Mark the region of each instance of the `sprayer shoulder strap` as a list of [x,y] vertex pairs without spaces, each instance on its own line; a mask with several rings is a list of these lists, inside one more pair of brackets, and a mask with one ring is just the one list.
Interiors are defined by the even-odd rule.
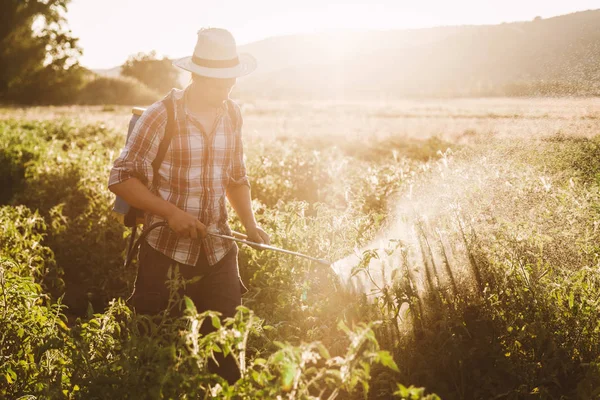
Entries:
[[164,136],[159,145],[158,151],[156,156],[152,163],[153,173],[153,186],[156,190],[158,187],[159,178],[158,171],[163,161],[167,151],[170,145],[171,140],[176,130],[174,118],[173,101],[169,98],[167,98],[162,101],[166,109],[167,115],[167,119]]

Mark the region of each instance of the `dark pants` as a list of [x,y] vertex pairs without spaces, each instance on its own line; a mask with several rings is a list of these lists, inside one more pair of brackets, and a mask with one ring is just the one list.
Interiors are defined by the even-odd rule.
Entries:
[[[201,253],[198,263],[194,266],[183,264],[178,264],[181,277],[186,280],[196,279],[179,290],[179,296],[185,295],[192,299],[199,313],[209,310],[221,312],[223,318],[235,316],[236,307],[241,305],[241,295],[247,291],[240,279],[237,261],[238,249],[235,243],[228,253],[216,264],[210,267],[205,255]],[[169,266],[175,266],[176,262],[150,246],[147,242],[143,241],[140,248],[138,272],[133,293],[128,301],[137,313],[156,315],[167,308],[170,294],[169,289],[165,283]],[[231,356],[223,358],[221,353],[215,353],[219,366],[210,361],[209,370],[220,375],[231,384],[239,379],[240,373],[234,360]],[[209,318],[201,328],[201,334],[207,334],[214,330]],[[181,315],[181,310],[176,308],[171,312],[176,316]]]

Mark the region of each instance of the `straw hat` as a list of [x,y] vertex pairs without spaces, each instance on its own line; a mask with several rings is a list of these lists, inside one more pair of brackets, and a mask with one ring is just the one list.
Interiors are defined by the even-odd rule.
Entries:
[[205,28],[198,31],[198,39],[195,47],[193,56],[185,57],[174,61],[173,65],[198,75],[214,78],[232,78],[244,76],[252,72],[256,69],[257,65],[256,59],[249,54],[238,54],[235,40],[232,34],[228,31],[224,29],[214,28]]

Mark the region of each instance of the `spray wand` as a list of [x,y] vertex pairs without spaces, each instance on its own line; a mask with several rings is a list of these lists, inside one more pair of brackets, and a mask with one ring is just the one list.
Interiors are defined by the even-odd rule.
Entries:
[[[233,236],[224,235],[214,232],[208,232],[208,235],[245,244],[261,250],[268,250],[301,257],[325,265],[330,266],[332,263],[324,259],[315,258],[301,253],[279,248],[269,245],[248,241],[246,235],[233,231]],[[142,232],[133,246],[130,246],[125,264],[126,269],[131,264],[135,251],[139,246],[144,238],[154,229],[165,226],[168,226],[167,222],[158,222],[153,224]]]
[[229,236],[211,232],[208,232],[208,235],[234,241],[241,243],[263,250],[269,250],[297,256],[329,266],[331,262],[306,255],[301,253],[279,248],[269,245],[252,242],[247,240],[247,236],[237,232],[233,231],[233,236]]

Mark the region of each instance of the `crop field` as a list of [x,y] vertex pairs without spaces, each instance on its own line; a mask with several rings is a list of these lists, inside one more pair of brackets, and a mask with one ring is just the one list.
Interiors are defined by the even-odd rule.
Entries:
[[[0,108],[0,399],[194,399],[199,398],[286,399],[600,399],[600,99],[488,98],[351,102],[281,102],[256,100],[243,103],[245,156],[257,220],[270,235],[273,245],[332,261],[332,268],[288,255],[240,246],[240,275],[249,290],[236,317],[221,324],[215,317],[216,332],[202,336],[198,326],[213,313],[198,313],[188,301],[185,317],[174,319],[164,315],[153,318],[132,313],[124,300],[132,290],[137,266],[122,267],[129,231],[112,217],[113,194],[107,189],[108,173],[125,140],[130,106]],[[234,386],[206,370],[215,351],[234,354],[243,376]],[[244,231],[234,212],[230,212],[232,230]],[[172,287],[185,284],[174,273]]]

